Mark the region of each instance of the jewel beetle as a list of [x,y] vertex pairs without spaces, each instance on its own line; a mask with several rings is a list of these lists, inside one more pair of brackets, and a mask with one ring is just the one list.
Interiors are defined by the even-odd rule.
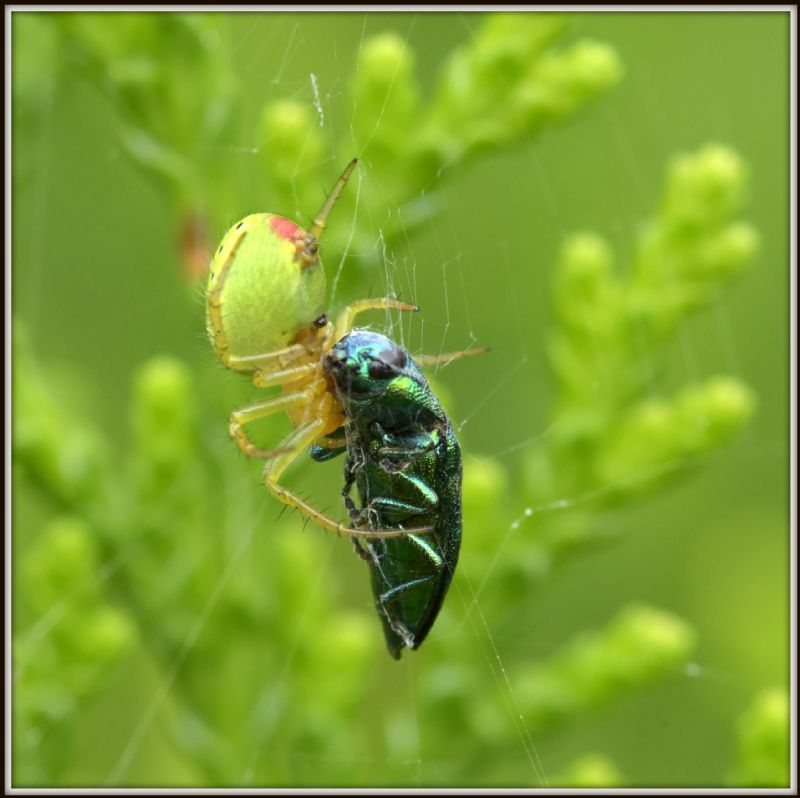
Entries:
[[[373,592],[390,654],[398,660],[404,648],[417,649],[428,634],[442,606],[458,560],[462,531],[461,491],[462,479],[462,457],[453,427],[421,371],[409,354],[385,335],[357,328],[337,342],[323,361],[323,369],[332,382],[348,419],[341,431],[345,444],[337,448],[312,447],[311,456],[321,462],[346,452],[343,497],[355,529],[399,529],[428,527],[430,531],[389,538],[354,540],[357,553],[369,565]],[[349,495],[354,483],[358,491],[359,504]]]

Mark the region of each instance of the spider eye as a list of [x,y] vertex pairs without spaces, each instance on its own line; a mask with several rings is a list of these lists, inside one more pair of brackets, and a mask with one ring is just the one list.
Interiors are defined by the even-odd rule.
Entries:
[[373,359],[368,366],[368,373],[371,379],[388,379],[395,376],[406,367],[407,361],[407,357],[405,351],[398,347],[380,353],[379,359]]

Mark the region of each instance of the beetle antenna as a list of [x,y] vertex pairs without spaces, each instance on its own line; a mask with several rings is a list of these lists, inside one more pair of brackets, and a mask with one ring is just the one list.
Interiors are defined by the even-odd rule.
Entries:
[[310,235],[318,241],[323,233],[329,213],[346,185],[359,159],[355,158],[350,161],[317,215],[310,230]]

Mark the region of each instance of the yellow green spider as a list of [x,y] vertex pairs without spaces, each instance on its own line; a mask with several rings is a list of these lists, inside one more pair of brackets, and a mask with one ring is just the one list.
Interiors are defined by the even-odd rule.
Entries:
[[[345,307],[333,323],[324,312],[326,279],[319,255],[319,241],[330,212],[357,164],[357,158],[349,163],[307,232],[289,219],[270,213],[251,214],[229,228],[212,260],[207,287],[206,325],[209,338],[223,366],[250,376],[256,388],[280,386],[283,392],[232,412],[229,417],[229,433],[247,456],[264,459],[263,481],[276,498],[330,532],[355,538],[397,537],[430,531],[431,527],[379,530],[350,528],[327,515],[278,482],[282,474],[299,455],[314,444],[331,449],[340,448],[344,441],[328,436],[345,426],[348,420],[330,378],[322,368],[323,359],[336,343],[352,330],[356,318],[365,311],[385,309],[416,311],[417,306],[388,297],[358,300]],[[248,423],[284,410],[295,428],[275,449],[262,449],[253,444],[244,429]],[[443,364],[483,349],[414,358],[421,365]]]

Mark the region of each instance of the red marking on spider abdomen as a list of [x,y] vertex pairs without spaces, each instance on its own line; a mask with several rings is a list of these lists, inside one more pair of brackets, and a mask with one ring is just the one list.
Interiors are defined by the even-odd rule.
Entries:
[[278,216],[270,216],[269,220],[269,224],[278,236],[290,241],[295,241],[305,235],[304,231],[295,223],[285,218]]

